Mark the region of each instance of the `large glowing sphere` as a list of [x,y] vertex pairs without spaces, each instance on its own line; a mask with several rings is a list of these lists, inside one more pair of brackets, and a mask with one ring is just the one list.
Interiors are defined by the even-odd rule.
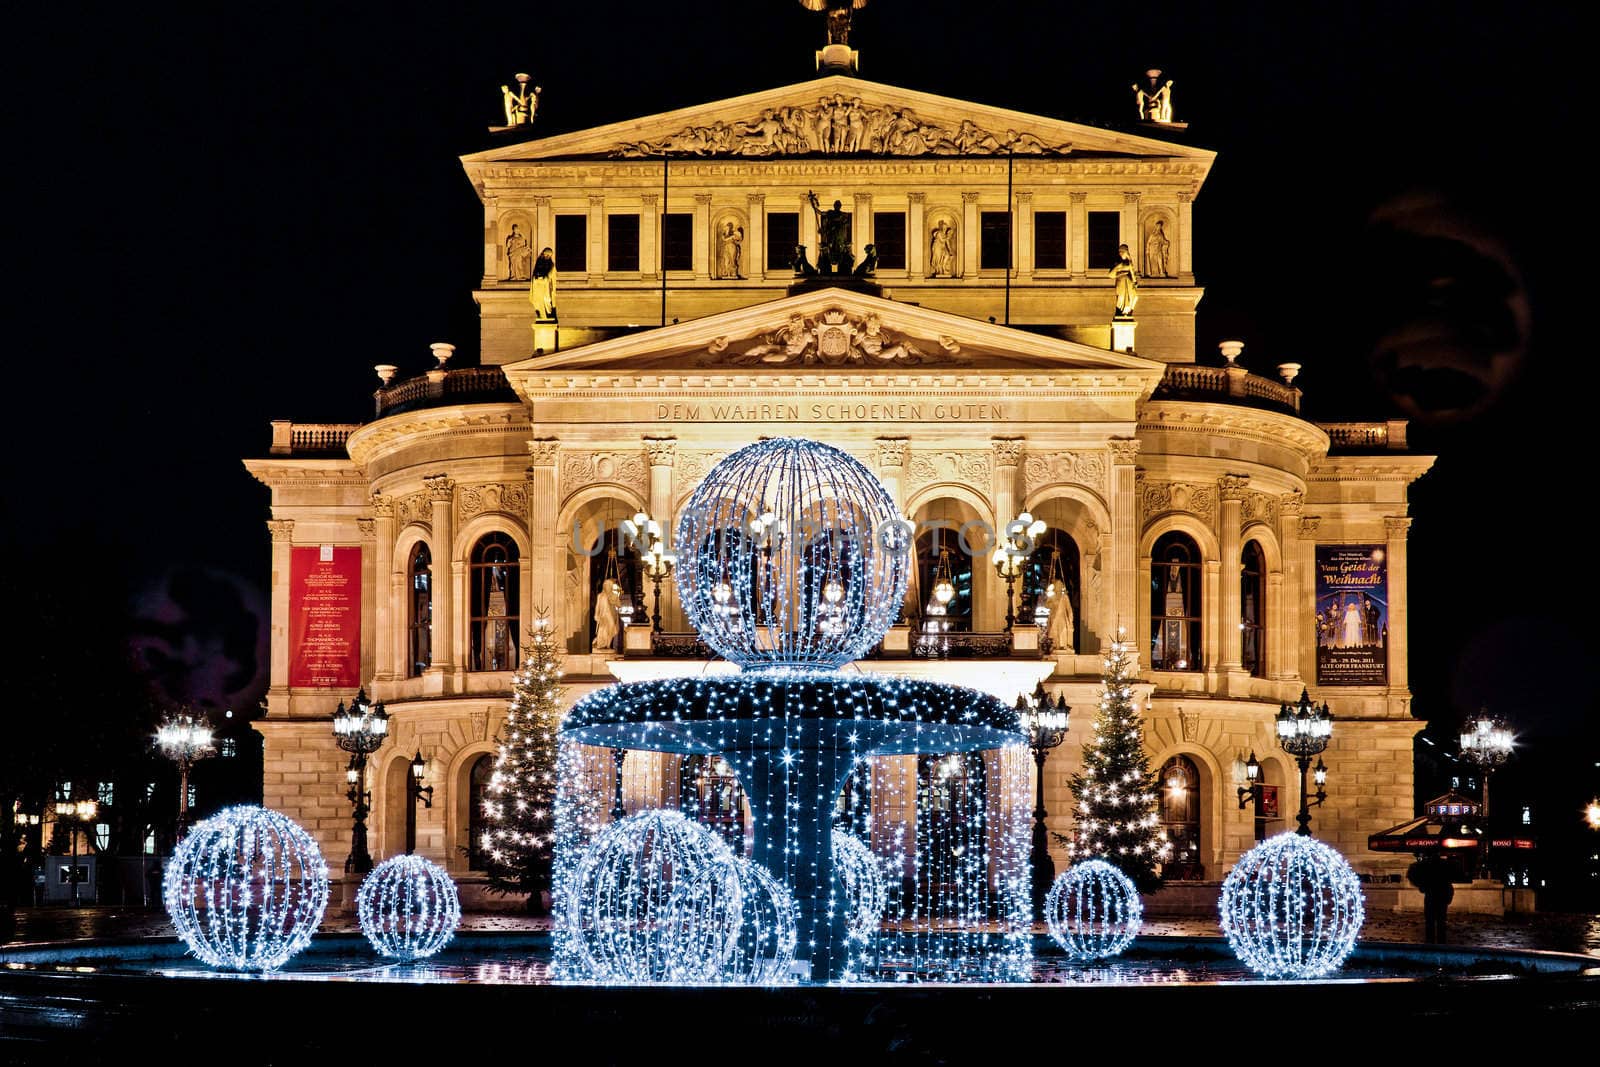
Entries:
[[650,810],[614,822],[598,835],[578,861],[566,899],[563,921],[586,978],[595,982],[692,984],[724,981],[724,969],[735,948],[743,922],[743,900],[736,858],[716,834],[676,811]]
[[1364,919],[1363,895],[1356,873],[1336,850],[1312,838],[1287,831],[1266,840],[1241,857],[1224,882],[1220,905],[1222,929],[1238,959],[1265,977],[1310,978],[1322,976],[1338,968],[1351,951]]
[[456,886],[444,869],[418,855],[397,855],[378,865],[362,882],[356,898],[360,928],[374,948],[383,955],[409,961],[433,955],[451,940],[462,916]]
[[831,446],[795,437],[760,441],[732,453],[715,466],[685,502],[676,531],[677,582],[682,604],[695,630],[717,653],[744,667],[837,667],[858,658],[879,642],[900,611],[909,572],[910,529],[885,487],[859,460]]
[[1051,936],[1064,952],[1076,959],[1099,959],[1119,955],[1136,937],[1142,925],[1142,903],[1136,887],[1126,874],[1105,860],[1092,859],[1074,865],[1055,880],[1046,896],[1045,919]]
[[742,901],[742,919],[736,945],[728,961],[726,974],[729,981],[767,986],[794,982],[793,964],[797,942],[797,913],[792,895],[764,866],[744,858],[736,858]]
[[178,847],[164,874],[163,903],[178,933],[197,957],[213,967],[262,971],[280,967],[309,943],[323,916],[329,897],[328,871],[314,837],[284,814],[261,807],[246,805],[228,808],[194,826]]
[[877,858],[871,850],[860,838],[846,830],[835,827],[831,836],[835,874],[843,888],[847,928],[851,939],[868,945],[878,931],[887,900],[887,892]]

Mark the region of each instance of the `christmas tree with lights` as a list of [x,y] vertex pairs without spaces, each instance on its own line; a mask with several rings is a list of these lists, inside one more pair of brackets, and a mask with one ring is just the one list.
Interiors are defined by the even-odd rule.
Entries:
[[513,695],[498,742],[499,749],[484,805],[488,828],[478,846],[487,858],[490,889],[503,894],[528,893],[528,911],[539,916],[547,912],[542,894],[551,888],[557,778],[558,731],[561,717],[561,654],[546,617],[537,619],[529,636],[523,667],[513,678]]
[[1083,748],[1083,772],[1073,777],[1071,787],[1076,800],[1075,834],[1070,846],[1073,860],[1103,859],[1125,872],[1144,893],[1161,886],[1160,866],[1168,857],[1171,849],[1159,820],[1156,776],[1150,772],[1143,744],[1140,712],[1134,700],[1132,685],[1136,679],[1130,644],[1120,629],[1103,664],[1103,684],[1093,738]]

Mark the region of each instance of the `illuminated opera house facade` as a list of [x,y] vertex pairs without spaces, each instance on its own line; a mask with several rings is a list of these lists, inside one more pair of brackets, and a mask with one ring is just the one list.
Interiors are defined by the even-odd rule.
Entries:
[[[352,814],[329,716],[361,686],[388,709],[391,738],[370,761],[372,855],[379,859],[406,849],[409,763],[420,752],[434,795],[413,826],[416,850],[466,879],[478,865],[479,810],[521,647],[534,618],[547,615],[566,651],[567,700],[616,681],[720,670],[684,622],[670,578],[656,586],[617,528],[640,511],[670,530],[682,502],[722,455],[764,436],[807,436],[847,450],[874,471],[917,528],[915,572],[902,620],[860,668],[972,685],[1011,702],[1041,681],[1074,708],[1068,740],[1049,754],[1044,792],[1052,830],[1071,829],[1071,777],[1097,703],[1102,649],[1124,627],[1139,655],[1148,747],[1175,853],[1168,877],[1216,881],[1260,835],[1294,827],[1299,771],[1276,743],[1274,716],[1304,690],[1333,711],[1327,797],[1315,829],[1366,874],[1392,874],[1396,860],[1367,851],[1367,835],[1413,815],[1412,719],[1407,676],[1407,488],[1432,462],[1407,452],[1402,422],[1321,424],[1302,418],[1294,365],[1254,354],[1197,359],[1194,209],[1215,157],[1148,123],[1118,133],[832,74],[812,81],[580,132],[502,140],[461,162],[483,205],[480,366],[441,363],[414,377],[384,366],[373,419],[357,425],[274,423],[270,453],[245,465],[271,492],[272,649],[263,800],[313,829],[331,859],[350,851]],[[715,760],[638,752],[621,765],[624,806],[689,805],[735,829],[743,818],[738,785]],[[1025,512],[1048,527],[1011,593],[989,558],[988,532]],[[529,278],[540,249],[553,249],[557,322],[537,321]],[[816,266],[837,200],[854,256],[831,278]],[[973,788],[961,768],[933,776],[908,756],[919,790]],[[1137,306],[1117,315],[1119,246],[1137,273]],[[1255,753],[1266,789],[1241,804],[1245,762]],[[1052,582],[1071,603],[1051,627],[1040,609]],[[621,589],[615,639],[605,590]],[[876,273],[852,276],[870,243]]]

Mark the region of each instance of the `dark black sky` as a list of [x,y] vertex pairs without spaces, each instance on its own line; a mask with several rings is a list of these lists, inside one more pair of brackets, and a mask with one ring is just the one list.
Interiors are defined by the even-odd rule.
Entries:
[[[503,80],[527,69],[545,89],[538,124],[550,133],[807,79],[821,24],[791,0],[647,4],[629,2],[558,5],[458,3],[230,4],[183,16],[65,4],[13,16],[6,77],[13,108],[10,148],[12,478],[1,508],[30,580],[49,584],[63,555],[104,586],[142,596],[173,569],[211,574],[225,601],[265,603],[267,493],[245,475],[238,458],[266,452],[268,419],[355,420],[367,414],[375,362],[421,371],[431,340],[455,341],[461,362],[475,361],[480,210],[455,157],[485,146]],[[1415,490],[1412,559],[1413,683],[1422,714],[1439,718],[1487,702],[1536,730],[1571,734],[1592,721],[1592,691],[1570,687],[1592,645],[1593,584],[1583,521],[1595,362],[1581,283],[1593,270],[1585,211],[1589,168],[1573,154],[1589,137],[1576,19],[1535,4],[1064,4],[1053,0],[875,0],[857,23],[865,78],[1092,123],[1126,123],[1133,77],[1154,64],[1174,77],[1177,116],[1220,158],[1196,206],[1196,273],[1207,290],[1198,325],[1202,359],[1222,337],[1243,336],[1254,369],[1298,360],[1313,417],[1386,417],[1393,409],[1367,358],[1398,301],[1436,270],[1371,227],[1374,210],[1403,196],[1528,289],[1533,341],[1520,377],[1488,411],[1466,422],[1412,431],[1441,461]],[[71,670],[71,655],[45,648],[40,659]]]

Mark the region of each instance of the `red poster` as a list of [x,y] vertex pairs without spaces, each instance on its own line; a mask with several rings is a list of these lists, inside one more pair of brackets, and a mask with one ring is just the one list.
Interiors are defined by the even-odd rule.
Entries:
[[361,548],[324,545],[311,547],[295,547],[291,549],[289,643],[289,686],[302,687],[356,689],[360,684]]

